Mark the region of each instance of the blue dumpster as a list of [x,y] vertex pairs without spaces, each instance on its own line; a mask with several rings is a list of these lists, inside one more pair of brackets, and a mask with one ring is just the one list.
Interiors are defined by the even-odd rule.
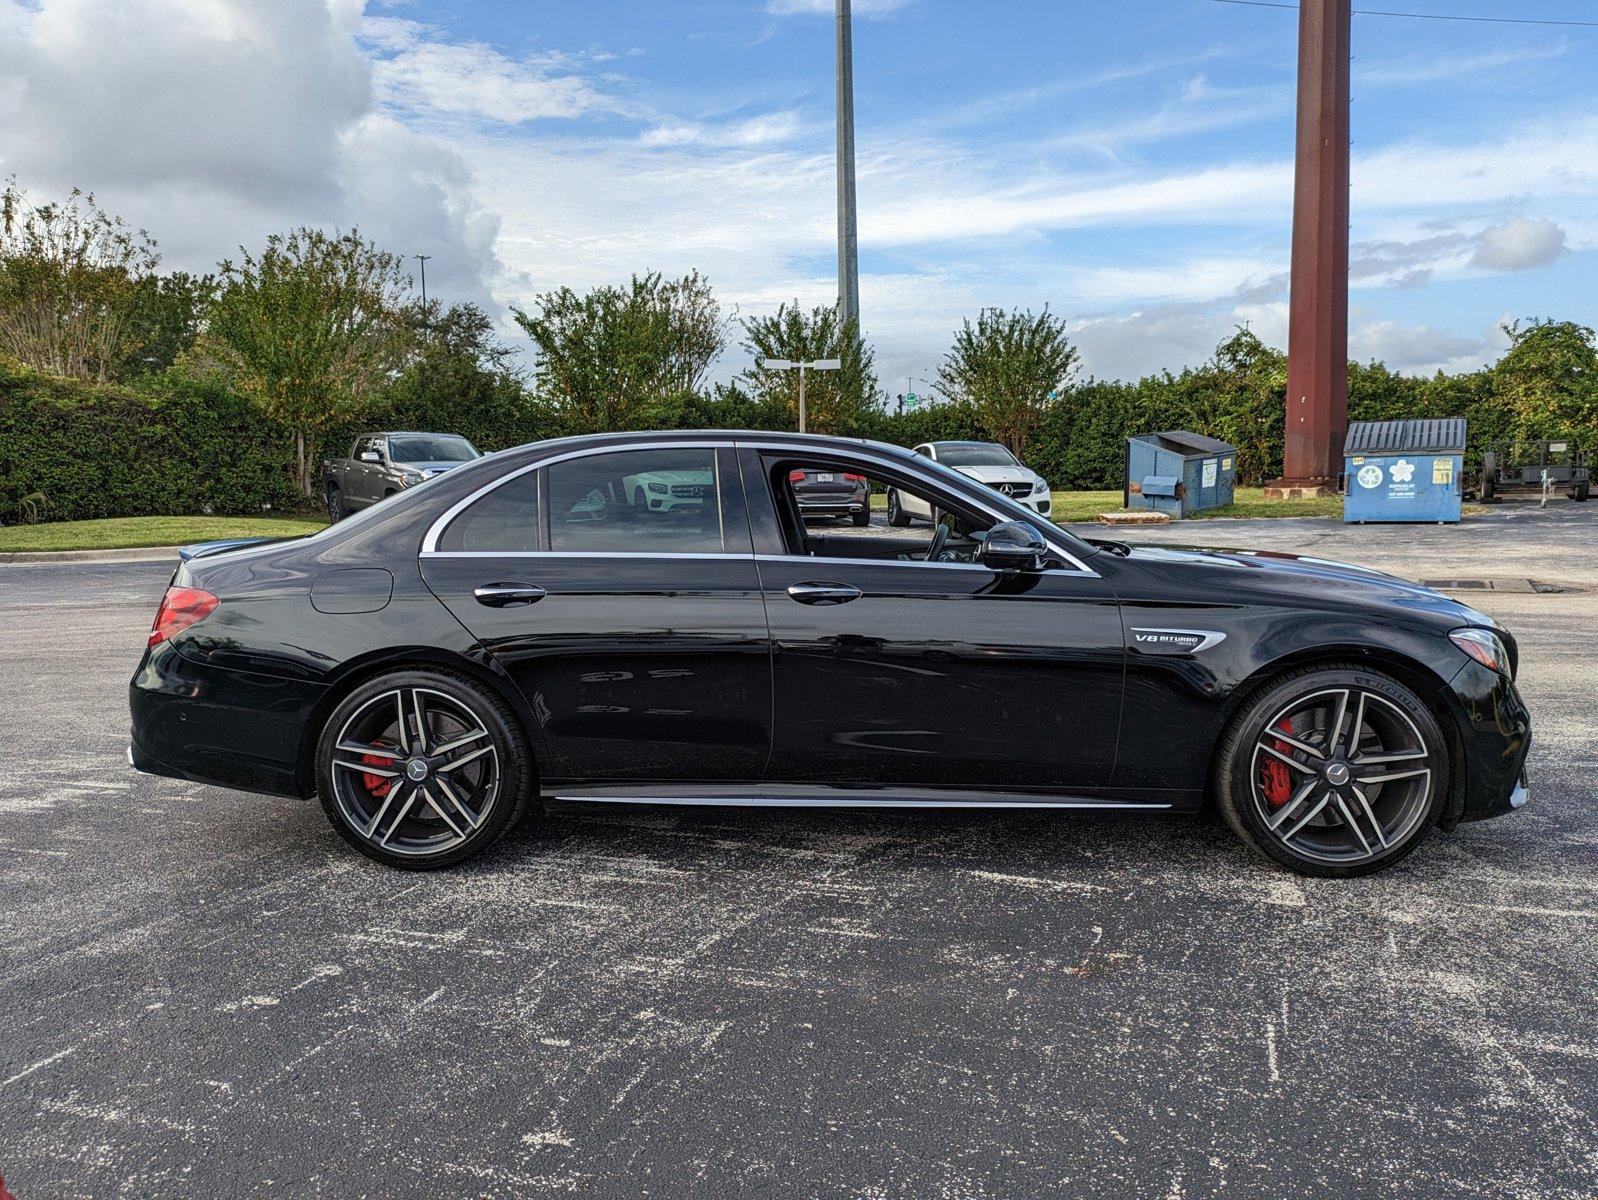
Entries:
[[1345,441],[1344,523],[1389,522],[1422,522],[1457,523],[1461,518],[1461,474],[1466,441],[1466,421],[1462,418],[1351,422]]
[[1127,437],[1124,507],[1156,510],[1179,518],[1201,510],[1231,504],[1234,499],[1236,447],[1190,431],[1167,431]]

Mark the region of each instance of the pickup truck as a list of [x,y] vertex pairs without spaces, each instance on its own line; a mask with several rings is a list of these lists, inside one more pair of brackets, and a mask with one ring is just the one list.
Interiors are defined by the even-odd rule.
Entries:
[[463,437],[447,434],[399,431],[363,434],[355,439],[349,457],[326,460],[323,473],[324,496],[330,519],[335,523],[355,511],[371,506],[407,487],[413,486],[482,455]]

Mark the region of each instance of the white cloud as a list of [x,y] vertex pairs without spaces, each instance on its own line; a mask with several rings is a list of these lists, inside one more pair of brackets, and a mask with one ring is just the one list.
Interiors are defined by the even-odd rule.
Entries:
[[168,266],[205,271],[241,244],[257,248],[268,234],[302,224],[359,230],[399,253],[430,253],[429,289],[454,298],[489,299],[482,280],[500,271],[494,252],[494,219],[473,203],[468,166],[455,151],[377,112],[371,65],[356,42],[362,27],[360,0],[48,0],[43,4],[0,1],[0,107],[0,167],[41,199],[78,185],[96,191],[104,204],[156,235]]
[[699,122],[665,122],[644,130],[639,139],[644,145],[660,147],[697,145],[731,147],[757,147],[792,141],[803,131],[804,126],[798,112],[784,111],[763,114],[741,120],[715,123]]
[[380,99],[392,107],[434,117],[478,117],[509,125],[551,119],[570,119],[591,111],[616,106],[584,77],[571,71],[572,61],[560,54],[512,58],[481,42],[445,42],[423,24],[391,18],[369,18],[363,25],[363,39],[373,51],[373,71]]
[[1430,374],[1438,370],[1458,371],[1474,369],[1491,356],[1486,338],[1464,336],[1423,324],[1413,325],[1387,320],[1354,320],[1349,331],[1350,357],[1357,361],[1379,361],[1396,371],[1413,374]]
[[1489,270],[1514,271],[1531,269],[1552,263],[1566,251],[1566,233],[1552,220],[1535,220],[1518,218],[1505,224],[1490,226],[1481,232],[1472,264]]

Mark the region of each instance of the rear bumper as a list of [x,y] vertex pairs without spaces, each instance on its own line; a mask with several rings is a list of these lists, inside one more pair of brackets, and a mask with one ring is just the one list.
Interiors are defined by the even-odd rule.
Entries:
[[141,772],[274,795],[303,796],[298,770],[308,717],[325,691],[318,685],[216,667],[187,659],[166,642],[147,652],[130,684],[131,737],[128,752],[129,765]]
[[797,504],[802,516],[849,515],[862,511],[867,508],[868,498],[864,495],[846,495],[807,498],[800,495],[797,499]]
[[1462,710],[1460,728],[1464,746],[1461,808],[1456,819],[1469,821],[1501,816],[1525,805],[1530,798],[1526,766],[1531,744],[1530,716],[1512,681],[1478,664],[1470,663],[1452,681],[1451,689]]

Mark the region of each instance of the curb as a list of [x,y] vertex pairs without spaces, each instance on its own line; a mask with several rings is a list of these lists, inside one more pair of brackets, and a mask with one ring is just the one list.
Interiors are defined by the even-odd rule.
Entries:
[[0,564],[54,564],[86,562],[118,563],[177,560],[179,551],[179,546],[42,552],[0,552]]

